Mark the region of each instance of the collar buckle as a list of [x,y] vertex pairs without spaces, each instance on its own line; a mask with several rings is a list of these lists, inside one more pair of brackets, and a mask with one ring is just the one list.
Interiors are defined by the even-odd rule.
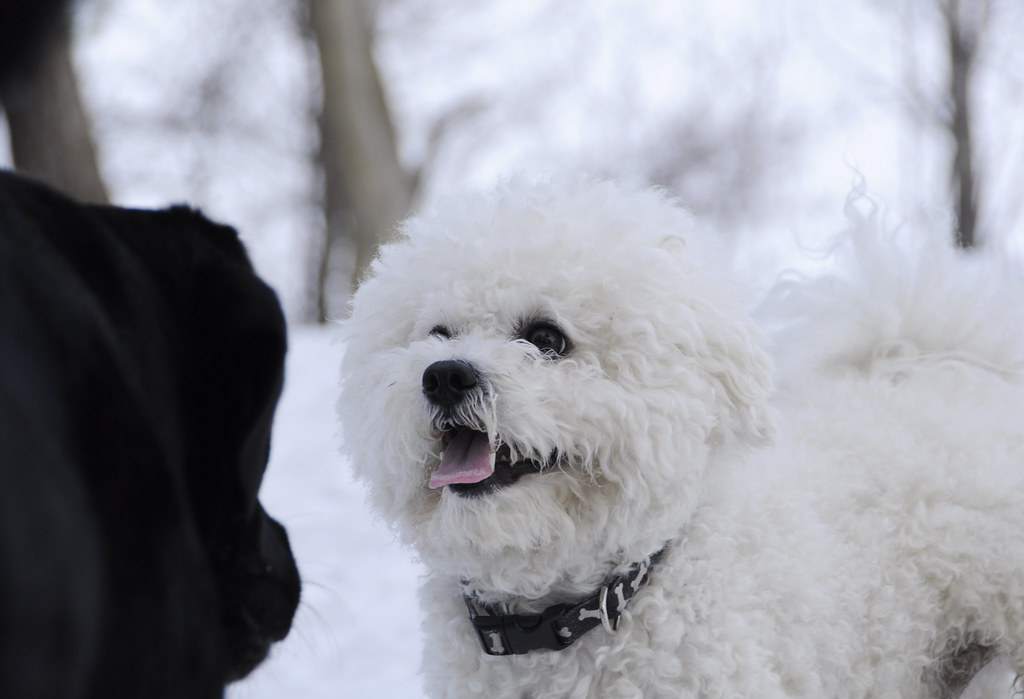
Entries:
[[609,589],[607,585],[603,585],[599,592],[599,601],[598,608],[601,623],[604,629],[610,633],[616,633],[619,620],[618,614],[613,619],[609,617],[607,602],[607,597]]
[[545,609],[543,613],[538,615],[491,615],[483,608],[467,599],[467,603],[474,626],[485,652],[489,655],[517,655],[540,649],[561,650],[566,644],[559,635],[556,624],[567,609],[568,605],[556,605]]

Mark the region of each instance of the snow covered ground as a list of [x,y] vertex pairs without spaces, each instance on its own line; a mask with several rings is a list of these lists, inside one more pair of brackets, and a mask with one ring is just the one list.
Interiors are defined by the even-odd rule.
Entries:
[[423,697],[418,670],[421,642],[416,592],[423,569],[413,562],[413,553],[397,544],[387,529],[366,507],[363,488],[354,482],[339,452],[335,404],[338,393],[338,367],[343,350],[335,328],[291,327],[285,389],[277,414],[270,461],[260,495],[266,510],[287,527],[304,584],[302,602],[289,637],[275,647],[270,658],[248,678],[228,688],[228,699],[335,699],[339,697],[407,699]]

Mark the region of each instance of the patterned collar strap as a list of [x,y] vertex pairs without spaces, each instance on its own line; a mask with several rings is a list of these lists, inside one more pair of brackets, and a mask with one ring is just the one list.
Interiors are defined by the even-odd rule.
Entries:
[[499,656],[524,654],[537,649],[561,650],[569,646],[590,630],[601,624],[609,632],[615,632],[622,612],[629,601],[648,580],[651,567],[658,562],[664,553],[664,548],[643,561],[634,564],[627,570],[613,577],[594,594],[575,605],[561,604],[550,607],[537,615],[507,615],[498,613],[467,595],[464,596],[471,620],[486,654]]

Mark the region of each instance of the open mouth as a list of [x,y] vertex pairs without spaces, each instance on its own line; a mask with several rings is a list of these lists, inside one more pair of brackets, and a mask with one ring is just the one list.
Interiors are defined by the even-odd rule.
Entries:
[[514,457],[510,446],[502,442],[492,445],[486,433],[466,428],[454,428],[444,432],[441,437],[443,451],[439,465],[431,477],[428,486],[432,489],[447,487],[460,495],[477,496],[514,483],[524,475],[539,472],[544,465],[536,460]]

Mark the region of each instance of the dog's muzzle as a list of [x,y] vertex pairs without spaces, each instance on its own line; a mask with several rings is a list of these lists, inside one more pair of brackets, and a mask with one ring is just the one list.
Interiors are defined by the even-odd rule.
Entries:
[[[477,496],[511,484],[524,475],[541,471],[545,463],[517,455],[516,450],[491,433],[481,413],[487,393],[486,382],[474,366],[463,360],[444,360],[431,363],[422,374],[422,392],[434,411],[433,428],[441,443],[440,463],[427,484],[433,489],[446,487],[463,496]],[[558,455],[552,455],[552,463]]]

